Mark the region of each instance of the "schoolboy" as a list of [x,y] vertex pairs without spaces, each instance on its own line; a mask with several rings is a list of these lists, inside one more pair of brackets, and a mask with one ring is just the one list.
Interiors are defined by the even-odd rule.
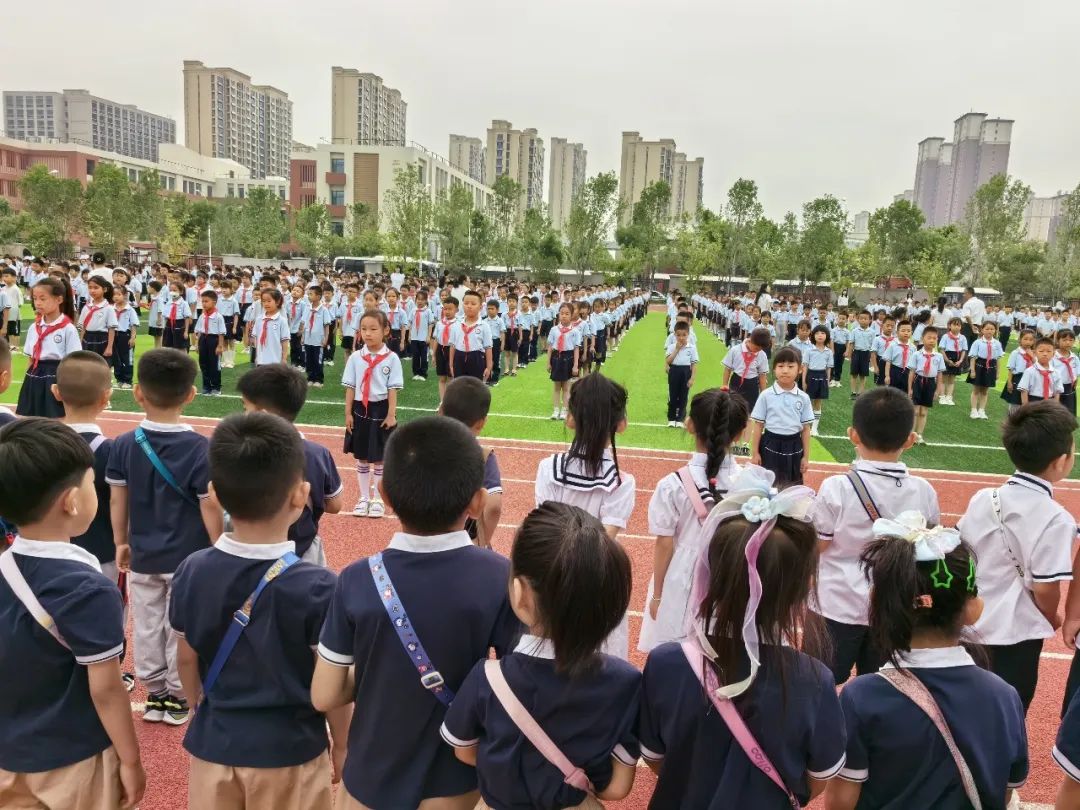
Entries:
[[18,285],[18,274],[14,267],[6,267],[0,276],[3,282],[3,286],[0,292],[4,297],[7,304],[6,308],[8,315],[6,326],[6,336],[12,348],[17,351],[19,347],[19,341],[21,333],[21,317],[22,293]]
[[492,373],[492,337],[487,325],[480,318],[481,296],[471,289],[462,296],[463,319],[455,324],[451,331],[449,363],[451,377],[470,376],[486,381]]
[[[326,558],[322,540],[318,533],[320,520],[323,514],[339,514],[343,505],[343,485],[332,454],[329,449],[301,435],[305,456],[305,479],[310,486],[309,499],[301,515],[289,529],[288,539],[295,544],[297,555],[306,561],[325,566]],[[298,371],[279,364],[271,364],[251,369],[238,379],[237,387],[245,412],[263,411],[274,414],[294,423],[306,400],[307,386],[303,375]]]
[[[199,707],[183,742],[191,756],[188,806],[232,810],[286,807],[302,810],[331,810],[331,773],[327,759],[327,720],[333,737],[336,764],[343,763],[349,706],[341,707],[325,718],[309,702],[315,647],[337,579],[328,569],[299,560],[286,533],[306,508],[309,486],[304,479],[305,455],[302,438],[286,420],[263,412],[229,416],[216,428],[209,447],[210,476],[215,497],[230,514],[233,528],[211,547],[191,554],[176,570],[169,610],[170,629],[178,636],[178,664],[188,704]],[[247,615],[246,625],[231,650],[222,641],[240,609]],[[280,365],[282,373],[296,373]],[[259,677],[268,670],[274,677]]]
[[[0,335],[0,395],[9,389],[12,381],[12,353],[10,345],[4,337]],[[0,428],[17,418],[15,412],[6,406],[0,405]]]
[[491,375],[487,382],[489,386],[497,385],[501,376],[501,359],[504,329],[503,319],[499,312],[499,303],[494,299],[490,299],[486,305],[487,316],[484,321],[490,332],[492,343],[492,355],[493,361]]
[[846,311],[839,311],[836,316],[836,324],[830,331],[830,337],[833,347],[833,370],[832,377],[829,383],[829,388],[837,388],[841,386],[841,379],[843,372],[844,362],[848,352],[848,345],[851,339],[851,334],[848,327],[848,316]]
[[303,344],[303,324],[308,312],[308,303],[305,297],[303,284],[294,284],[290,290],[290,295],[285,304],[284,312],[289,324],[290,338],[290,364],[296,367],[304,367]]
[[334,315],[330,305],[324,305],[320,300],[321,290],[317,287],[311,287],[308,291],[309,306],[303,324],[304,361],[308,384],[316,388],[322,388],[324,381],[324,358],[329,356],[332,326],[334,322]]
[[434,327],[432,335],[432,352],[434,356],[436,374],[438,379],[440,402],[444,393],[451,375],[451,366],[450,361],[452,338],[457,321],[458,299],[447,294],[443,300],[441,317]]
[[875,338],[871,356],[871,366],[874,372],[876,385],[880,386],[889,384],[885,374],[885,359],[889,348],[896,340],[895,332],[896,320],[892,315],[885,315],[881,322],[881,334]]
[[833,660],[829,663],[837,686],[847,680],[854,665],[859,675],[876,672],[883,662],[870,643],[868,621],[869,586],[859,559],[865,547],[873,539],[872,526],[877,517],[894,518],[906,510],[916,510],[932,524],[941,522],[936,492],[928,481],[911,475],[899,458],[914,442],[914,404],[905,394],[891,387],[878,387],[859,396],[852,409],[852,426],[848,428],[848,437],[854,446],[857,458],[848,472],[824,479],[811,515],[819,536],[818,594],[816,612],[823,617],[832,642]]
[[428,295],[426,291],[418,289],[412,306],[412,310],[409,316],[409,344],[412,363],[413,381],[426,381],[429,363],[428,358],[429,346],[432,330],[433,316],[428,304]]
[[902,320],[897,326],[897,339],[888,346],[883,355],[885,361],[884,376],[885,383],[906,393],[909,389],[909,361],[918,348],[912,343],[913,326],[910,321]]
[[[311,697],[315,708],[326,712],[356,700],[343,776],[345,792],[338,803],[344,808],[416,807],[425,799],[439,797],[439,808],[471,810],[478,800],[476,770],[460,763],[438,734],[449,703],[470,669],[494,647],[499,656],[510,652],[520,630],[507,599],[508,561],[494,552],[475,547],[463,529],[467,516],[482,514],[484,465],[481,449],[467,427],[449,418],[434,416],[412,421],[397,428],[387,444],[383,495],[403,524],[383,554],[351,564],[340,575],[320,640]],[[392,615],[401,615],[414,633],[414,642],[392,631]],[[420,668],[412,660],[417,653],[406,644],[421,645],[428,659]],[[431,466],[431,458],[455,459],[453,465]],[[382,594],[388,589],[398,597],[383,601]]]
[[207,547],[222,531],[221,509],[208,497],[207,439],[180,420],[184,408],[195,396],[196,363],[185,354],[175,349],[154,349],[140,357],[134,397],[147,416],[138,428],[115,439],[105,476],[111,487],[111,511],[117,566],[130,573],[128,580],[134,630],[136,676],[148,689],[143,720],[181,726],[188,718],[188,706],[182,696],[176,661],[176,639],[168,630],[167,613],[173,575],[178,565],[193,552]]
[[1075,416],[1077,411],[1077,398],[1076,389],[1077,379],[1080,374],[1080,360],[1072,351],[1075,338],[1071,329],[1061,329],[1056,336],[1056,345],[1057,351],[1054,356],[1053,367],[1057,371],[1063,386],[1059,401]]
[[856,316],[857,324],[851,331],[851,338],[847,350],[847,356],[851,362],[850,380],[851,390],[851,398],[854,399],[865,390],[866,380],[870,375],[872,355],[877,335],[871,325],[872,315],[868,310],[863,310]]
[[689,342],[690,326],[686,321],[677,321],[674,331],[674,345],[666,352],[665,362],[668,384],[668,403],[667,407],[668,427],[681,427],[686,417],[686,408],[689,391],[693,386],[695,373],[699,360],[698,349]]
[[347,360],[354,350],[355,346],[355,340],[363,310],[363,306],[358,300],[360,292],[360,286],[356,283],[350,283],[345,286],[346,297],[338,305],[336,314],[341,336],[341,345]]
[[198,359],[202,380],[202,391],[203,395],[221,396],[221,359],[225,351],[227,329],[224,317],[217,309],[218,301],[218,294],[213,289],[205,289],[201,296],[202,312],[195,321],[194,328],[196,336]]
[[1064,389],[1062,380],[1053,361],[1055,350],[1053,341],[1047,337],[1039,337],[1034,348],[1035,362],[1024,371],[1017,386],[1020,393],[1021,404],[1043,400],[1058,400]]
[[[24,418],[0,429],[0,512],[20,527],[20,533],[0,561],[0,678],[6,687],[0,692],[0,807],[48,807],[96,810],[133,807],[142,799],[145,781],[127,693],[121,678],[119,662],[124,643],[123,607],[117,585],[101,574],[97,558],[69,540],[86,532],[95,516],[94,456],[84,440],[64,424],[41,418]],[[32,614],[27,602],[38,604],[44,616]]]
[[[964,539],[978,557],[977,585],[986,608],[972,629],[990,657],[990,669],[1016,688],[1026,712],[1034,696],[1043,644],[1063,622],[1058,612],[1062,582],[1073,581],[1073,552],[1077,536],[1076,519],[1054,499],[1054,484],[1067,477],[1073,468],[1075,418],[1057,402],[1047,401],[1020,406],[1006,417],[1002,430],[1002,442],[1016,471],[1000,488],[982,489],[975,494],[957,525]],[[1070,620],[1080,619],[1080,603],[1071,586],[1066,612]]]

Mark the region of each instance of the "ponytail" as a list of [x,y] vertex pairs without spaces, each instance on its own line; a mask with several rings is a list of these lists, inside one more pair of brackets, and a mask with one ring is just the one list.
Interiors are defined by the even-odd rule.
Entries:
[[49,294],[62,299],[60,308],[63,315],[74,321],[77,316],[75,311],[73,291],[69,281],[66,275],[62,274],[58,276],[48,276],[40,280],[34,285],[34,289],[41,287],[47,289]]
[[588,375],[572,385],[567,406],[575,422],[575,433],[568,452],[568,457],[582,460],[587,474],[595,476],[599,474],[605,449],[610,445],[616,472],[616,477],[621,484],[616,447],[616,435],[621,424],[626,418],[627,391],[624,387],[599,373]]

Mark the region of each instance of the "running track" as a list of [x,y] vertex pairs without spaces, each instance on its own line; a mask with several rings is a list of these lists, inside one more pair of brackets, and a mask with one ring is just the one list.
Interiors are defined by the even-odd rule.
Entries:
[[[1071,656],[1058,635],[1044,647],[1038,691],[1027,718],[1032,775],[1021,792],[1026,807],[1041,809],[1052,806],[1062,775],[1049,756],[1058,725],[1058,714]],[[630,617],[632,648],[636,642],[652,561],[652,538],[648,533],[646,505],[659,478],[686,462],[684,453],[626,448],[619,451],[620,467],[634,475],[637,485],[637,504],[629,525],[620,537],[632,560],[634,584]],[[145,694],[140,685],[131,696],[149,785],[141,810],[177,810],[186,807],[187,757],[181,746],[183,730],[159,724],[143,724],[139,719]],[[551,444],[485,438],[482,443],[496,448],[503,477],[503,515],[493,542],[498,551],[508,555],[516,527],[533,506],[535,471],[540,460],[555,449]],[[391,514],[380,521],[348,515],[324,515],[320,527],[330,565],[335,571],[384,547],[399,524]],[[934,484],[941,506],[943,523],[954,524],[977,489],[1001,481],[1000,477],[981,474],[926,471],[925,477]],[[333,453],[344,481],[346,509],[356,502],[356,481],[352,458],[342,453],[342,430],[323,426],[300,426],[305,436],[328,447]],[[641,766],[633,793],[626,801],[609,805],[638,810],[646,807],[655,780],[649,770]],[[133,428],[142,415],[107,412],[99,420],[107,434],[113,436]],[[1057,487],[1057,497],[1075,515],[1080,515],[1080,481],[1065,481]],[[843,465],[812,462],[807,484],[814,486]],[[211,433],[216,420],[195,418],[188,420],[202,433]],[[632,661],[641,667],[645,657],[633,650]]]

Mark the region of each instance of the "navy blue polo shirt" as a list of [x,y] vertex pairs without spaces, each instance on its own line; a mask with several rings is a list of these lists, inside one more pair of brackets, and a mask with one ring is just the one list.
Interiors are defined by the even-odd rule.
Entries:
[[[597,791],[604,791],[613,775],[612,756],[633,767],[640,755],[634,731],[639,707],[641,674],[635,667],[616,657],[601,655],[596,669],[573,679],[555,671],[554,646],[550,641],[525,634],[513,653],[501,659],[502,671],[513,693],[567,758],[584,771]],[[446,742],[457,748],[477,747],[479,786],[486,804],[500,808],[573,807],[586,800],[586,793],[566,784],[562,773],[544,757],[518,729],[492,691],[481,661],[474,666],[455,698],[440,732]]]
[[[136,442],[133,430],[122,435],[114,441],[108,465],[106,480],[110,485],[127,487],[129,502],[129,542],[131,549],[131,571],[145,574],[171,574],[189,554],[211,545],[199,507],[179,495],[156,470]],[[188,424],[160,424],[146,420],[141,425],[153,449],[183,491],[194,501],[208,497],[208,438],[197,433]]]
[[1080,782],[1080,702],[1075,695],[1080,695],[1078,690],[1074,695],[1062,720],[1051,755],[1055,761],[1068,777],[1074,781]]
[[35,596],[52,619],[70,649],[64,647],[32,617],[2,576],[0,585],[0,684],[0,769],[13,772],[36,773],[64,767],[99,754],[112,745],[90,696],[87,666],[120,657],[124,641],[124,618],[120,593],[115,584],[101,574],[99,563],[90,553],[67,542],[40,542],[17,537],[9,551]]
[[[848,730],[847,760],[840,778],[863,783],[858,808],[929,808],[955,810],[970,808],[955,764],[944,741],[927,714],[877,674],[857,677],[846,685],[840,695]],[[995,674],[978,668],[963,647],[916,649],[902,657],[902,662],[932,693],[976,782],[984,808],[1003,808],[1007,788],[1022,786],[1028,774],[1028,752],[1023,710],[1017,691]]]
[[[332,595],[337,576],[323,567],[299,561],[267,585],[254,606],[249,624],[241,635],[215,685],[196,712],[184,738],[184,749],[199,759],[228,766],[267,768],[288,767],[307,763],[328,749],[325,717],[311,706],[310,692],[315,660],[313,653]],[[173,579],[169,613],[170,625],[198,653],[200,677],[204,679],[236,610],[243,605],[273,562],[295,547],[290,541],[261,545],[238,542],[225,533],[212,548],[197,551],[181,563]]]
[[[786,795],[751,762],[709,700],[679,643],[666,643],[652,650],[644,668],[639,733],[642,756],[653,762],[663,760],[650,807],[659,810],[681,807],[720,810],[731,808],[791,810]],[[837,774],[844,763],[845,741],[844,721],[831,673],[822,663],[794,649],[762,646],[762,665],[750,689],[734,701],[744,721],[791,791],[805,805],[811,797],[806,776],[827,780]],[[744,664],[739,680],[748,674],[748,662]]]
[[485,463],[483,485],[488,494],[497,494],[502,493],[503,489],[501,481],[501,471],[496,456],[495,451],[491,450],[488,454]]
[[105,478],[113,440],[104,437],[99,427],[94,424],[72,424],[71,426],[93,449],[94,459],[95,488],[98,500],[98,507],[96,515],[85,533],[70,540],[73,544],[85,549],[95,556],[101,564],[115,561],[115,547],[112,529],[110,506],[111,488]]
[[[376,808],[416,807],[423,798],[465,794],[478,788],[475,769],[460,762],[438,734],[447,708],[421,685],[418,674],[389,619],[365,558],[346,567],[341,573],[319,643],[318,654],[329,663],[345,667],[355,665],[356,694],[343,779],[347,792],[366,806]],[[492,551],[475,547],[465,531],[427,537],[396,533],[383,555],[384,564],[418,637],[450,689],[457,693],[470,670],[494,647],[500,656],[510,652],[521,628],[508,603],[509,560]]]
[[303,442],[305,455],[305,480],[310,483],[310,491],[309,500],[297,521],[289,528],[288,539],[295,543],[295,553],[302,557],[310,547],[318,533],[319,522],[325,510],[326,500],[340,494],[343,490],[343,485],[331,452],[326,448],[305,438]]

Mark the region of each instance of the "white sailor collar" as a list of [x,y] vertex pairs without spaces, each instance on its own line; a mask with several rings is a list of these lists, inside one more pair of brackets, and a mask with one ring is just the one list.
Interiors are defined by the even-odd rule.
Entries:
[[530,634],[523,634],[515,647],[514,652],[523,654],[531,657],[551,660],[555,660],[555,652],[554,645],[552,640],[540,637]]
[[606,449],[601,459],[597,473],[593,476],[584,471],[584,464],[581,459],[570,457],[568,453],[555,454],[552,458],[552,477],[554,481],[570,489],[588,492],[598,490],[610,493],[621,484],[619,474],[610,450]]

